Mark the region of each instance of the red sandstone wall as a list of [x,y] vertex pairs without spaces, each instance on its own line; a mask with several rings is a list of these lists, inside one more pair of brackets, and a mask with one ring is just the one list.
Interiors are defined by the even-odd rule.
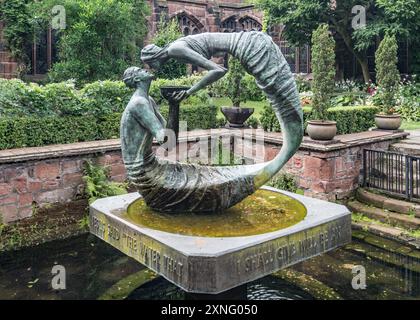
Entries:
[[38,161],[33,161],[0,165],[0,213],[3,218],[3,222],[8,222],[18,220],[32,215],[32,205],[42,205],[60,202],[67,202],[82,194],[84,183],[82,179],[83,173],[83,163],[87,160],[95,159],[98,164],[111,166],[110,175],[114,181],[125,181],[125,169],[122,161],[120,152],[110,152],[103,155],[95,155],[75,157],[69,157]]

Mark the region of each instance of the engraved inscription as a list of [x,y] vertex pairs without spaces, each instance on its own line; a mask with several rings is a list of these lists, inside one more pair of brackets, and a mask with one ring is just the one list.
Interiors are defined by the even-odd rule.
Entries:
[[[223,266],[229,275],[229,280],[225,279],[224,286],[231,286],[237,283],[243,283],[268,274],[347,243],[351,238],[351,223],[350,217],[345,217],[298,232],[239,250],[218,257],[219,261],[216,266]],[[144,265],[184,288],[190,287],[194,274],[189,275],[188,260],[169,246],[164,245],[152,238],[104,214],[92,211],[90,219],[91,232],[129,256],[135,259]],[[214,270],[208,269],[208,277],[215,277]],[[208,283],[214,280],[210,278],[202,283]]]

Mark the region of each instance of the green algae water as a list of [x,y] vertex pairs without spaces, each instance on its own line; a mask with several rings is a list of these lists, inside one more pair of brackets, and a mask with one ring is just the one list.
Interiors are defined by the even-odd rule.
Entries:
[[260,189],[233,207],[221,213],[211,215],[207,215],[190,213],[170,215],[156,212],[147,207],[143,199],[138,200],[130,206],[127,213],[122,217],[137,225],[157,230],[184,235],[208,237],[225,237],[248,236],[271,232],[286,228],[296,224],[304,219],[307,213],[305,206],[300,202],[284,194],[267,190]]

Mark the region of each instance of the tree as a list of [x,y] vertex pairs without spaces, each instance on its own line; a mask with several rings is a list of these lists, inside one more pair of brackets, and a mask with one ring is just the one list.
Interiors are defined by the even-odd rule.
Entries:
[[400,76],[397,67],[398,58],[397,57],[397,50],[398,48],[395,36],[387,34],[381,42],[375,54],[375,58],[377,81],[382,109],[384,109],[381,111],[387,114],[392,114],[395,106],[396,99],[395,99],[399,84]]
[[58,43],[59,53],[59,62],[54,64],[49,74],[51,80],[60,81],[72,78],[76,79],[79,84],[98,80],[113,79],[120,79],[124,70],[129,66],[140,62],[139,55],[140,47],[146,34],[146,21],[145,16],[149,10],[140,0],[45,0],[41,2],[34,2],[30,7],[33,25],[37,25],[41,28],[46,28],[54,16],[51,10],[55,5],[62,5],[66,10],[66,28],[59,31],[60,38]]
[[30,17],[27,8],[27,3],[31,0],[4,0],[0,2],[0,20],[5,23],[5,28],[3,32],[7,47],[13,57],[20,62],[20,72],[24,72],[26,68],[26,63],[28,62],[28,58],[25,52],[25,45],[31,38],[31,27],[29,23]]
[[[285,25],[284,34],[285,38],[293,44],[300,45],[309,43],[312,32],[320,23],[328,23],[331,30],[337,38],[341,38],[349,52],[356,58],[362,70],[364,79],[367,83],[370,78],[366,51],[374,42],[377,37],[382,37],[387,29],[392,29],[396,35],[407,37],[418,42],[418,34],[420,11],[420,6],[416,5],[417,0],[336,0],[334,7],[331,0],[255,0],[258,6],[268,14],[270,23],[280,23]],[[366,26],[355,29],[352,26],[352,21],[355,15],[351,10],[357,5],[363,6],[366,13]]]
[[395,35],[399,39],[407,40],[413,56],[409,72],[416,74],[420,73],[420,38],[418,34],[420,31],[420,6],[417,0],[375,0],[375,14],[369,16],[368,22],[365,28],[360,28],[354,31],[353,35],[356,45],[356,50],[365,50],[379,38],[383,38],[385,34]]
[[313,80],[312,84],[313,96],[313,108],[312,115],[315,120],[327,120],[327,109],[329,109],[331,97],[334,89],[335,81],[334,83],[335,71],[335,42],[329,31],[329,28],[327,24],[322,24],[313,32],[312,39],[312,60]]
[[[163,47],[176,40],[183,36],[178,23],[175,18],[168,21],[165,20],[165,16],[162,15],[157,27],[157,31],[152,40],[154,44],[160,47]],[[161,66],[160,70],[156,70],[156,76],[160,78],[173,79],[179,78],[186,75],[187,73],[186,65],[171,59],[168,62]]]
[[225,90],[224,94],[228,96],[231,100],[234,107],[240,107],[240,103],[246,101],[247,96],[246,95],[246,88],[243,87],[242,81],[246,73],[244,68],[238,59],[230,57],[229,62],[229,67],[228,72],[226,75],[226,85],[224,86]]

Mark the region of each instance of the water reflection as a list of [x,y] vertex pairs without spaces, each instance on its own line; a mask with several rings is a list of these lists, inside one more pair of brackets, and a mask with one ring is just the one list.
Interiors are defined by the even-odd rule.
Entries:
[[[97,299],[116,283],[128,276],[145,268],[132,259],[125,256],[105,243],[88,234],[68,240],[59,241],[20,251],[7,253],[0,255],[0,299]],[[354,250],[355,241],[350,247],[342,248],[296,265],[292,269],[315,279],[332,289],[344,299],[420,299],[419,261],[396,255],[393,258],[402,263],[400,267],[391,266],[388,262],[379,262],[364,256],[363,252],[376,249],[366,244],[356,243],[360,251]],[[249,299],[255,300],[302,299],[313,299],[312,295],[303,289],[289,282],[273,276],[269,276],[248,284],[247,294]],[[158,278],[133,291],[126,299],[184,299],[184,293],[162,278]],[[51,269],[56,263],[66,267],[67,279],[67,290],[55,291],[51,289]],[[353,275],[351,271],[354,265],[363,265],[367,270],[367,290],[353,290],[351,284]]]

